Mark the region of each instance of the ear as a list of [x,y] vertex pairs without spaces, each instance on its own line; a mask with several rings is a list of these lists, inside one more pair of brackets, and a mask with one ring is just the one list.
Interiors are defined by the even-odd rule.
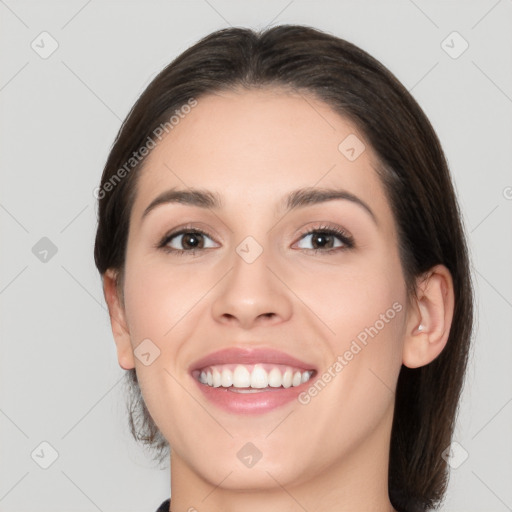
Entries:
[[444,265],[437,265],[428,271],[427,275],[419,279],[417,283],[417,297],[413,299],[413,303],[408,314],[407,327],[403,350],[403,364],[410,368],[417,368],[428,364],[436,358],[442,351],[447,343],[453,318],[454,300],[453,280],[449,271]]
[[103,276],[103,289],[106,302],[108,306],[113,336],[116,344],[119,365],[126,371],[135,367],[133,351],[131,344],[129,331],[126,319],[124,307],[120,298],[117,283],[118,273],[112,269],[108,269]]

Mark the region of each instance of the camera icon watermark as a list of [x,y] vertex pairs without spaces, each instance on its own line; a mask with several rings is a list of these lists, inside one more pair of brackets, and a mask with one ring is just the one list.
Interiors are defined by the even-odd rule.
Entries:
[[158,346],[148,338],[146,338],[136,347],[134,351],[134,355],[141,361],[143,365],[148,366],[152,364],[160,355],[161,352]]
[[250,264],[254,262],[263,252],[263,248],[252,236],[248,236],[237,246],[236,251],[239,255],[246,263]]
[[237,453],[237,457],[243,464],[249,468],[254,467],[258,461],[262,458],[262,452],[251,442],[247,442]]
[[58,251],[57,247],[48,237],[42,237],[32,248],[32,253],[43,263],[49,262]]
[[56,449],[47,441],[42,441],[31,453],[31,457],[34,461],[39,466],[43,469],[47,469],[58,459],[59,455]]
[[356,160],[365,150],[365,146],[363,142],[354,134],[350,134],[338,145],[338,149],[348,160],[352,162]]
[[58,49],[59,45],[56,39],[52,35],[45,31],[42,31],[31,43],[31,48],[43,59],[47,59]]
[[458,442],[454,441],[442,452],[441,456],[448,464],[452,469],[456,469],[462,465],[466,461],[469,456],[468,452],[461,446]]
[[461,34],[456,31],[452,31],[441,43],[441,47],[452,59],[456,59],[460,57],[469,47],[469,43],[465,40]]

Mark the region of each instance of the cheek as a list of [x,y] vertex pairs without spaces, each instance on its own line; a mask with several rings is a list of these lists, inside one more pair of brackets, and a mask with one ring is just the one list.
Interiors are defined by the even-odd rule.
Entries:
[[315,277],[302,282],[300,291],[296,288],[297,292],[329,329],[328,334],[325,338],[330,354],[330,364],[341,363],[332,372],[340,375],[332,389],[333,396],[347,393],[362,400],[359,406],[372,403],[371,407],[376,407],[379,401],[388,398],[389,389],[394,389],[395,381],[401,366],[405,320],[406,290],[398,257],[381,257],[377,256],[336,271],[326,270],[326,274],[316,273]]
[[125,300],[126,312],[133,344],[136,338],[147,337],[157,340],[168,338],[169,331],[184,317],[201,295],[202,288],[194,277],[193,273],[177,269],[172,270],[156,261],[141,260],[139,264],[134,256],[131,262],[126,263]]
[[[204,292],[191,275],[186,275],[182,272],[171,272],[159,262],[141,258],[134,254],[126,264],[125,295],[125,306],[131,342],[135,352],[135,361],[139,385],[146,405],[156,423],[160,426],[167,426],[169,410],[162,406],[162,398],[179,410],[181,403],[184,408],[190,407],[190,397],[176,381],[183,379],[183,369],[176,366],[183,347],[190,338],[191,325],[195,324],[190,319],[195,313],[193,306]],[[151,354],[149,364],[138,358],[137,354],[142,352]],[[140,345],[144,350],[136,349]]]
[[381,280],[371,279],[364,281],[360,279],[351,287],[341,294],[329,304],[329,314],[333,324],[336,336],[340,341],[358,339],[363,343],[368,336],[378,336],[391,331],[388,327],[396,323],[396,319],[400,310],[403,310],[403,294],[399,286],[390,286],[386,279],[381,278]]
[[341,348],[343,344],[363,333],[360,338],[364,340],[364,332],[375,324],[379,331],[389,331],[388,327],[399,315],[399,310],[404,309],[405,287],[399,263],[388,259],[368,258],[345,266],[316,268],[314,273],[306,273],[299,279],[295,277],[293,289],[329,329],[331,337]]

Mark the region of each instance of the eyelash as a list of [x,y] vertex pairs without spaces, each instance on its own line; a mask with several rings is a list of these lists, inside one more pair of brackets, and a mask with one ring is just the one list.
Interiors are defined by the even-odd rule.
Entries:
[[[320,234],[337,237],[344,245],[344,247],[337,247],[326,250],[322,249],[302,249],[315,253],[325,253],[330,254],[355,248],[354,238],[341,228],[325,225],[323,225],[300,233],[300,239],[308,235],[315,234]],[[192,255],[199,251],[209,249],[196,249],[186,250],[170,248],[166,246],[173,238],[185,234],[196,234],[208,237],[213,240],[213,238],[206,232],[197,228],[184,226],[177,231],[165,235],[156,247],[168,253],[171,253],[177,256]]]

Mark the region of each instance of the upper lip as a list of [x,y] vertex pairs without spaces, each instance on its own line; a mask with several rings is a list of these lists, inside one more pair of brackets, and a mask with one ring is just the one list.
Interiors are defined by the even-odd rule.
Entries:
[[286,365],[306,370],[316,370],[315,366],[310,363],[305,362],[286,353],[272,348],[245,348],[231,347],[216,351],[200,359],[193,362],[190,366],[190,372],[210,366],[233,363],[246,364],[265,363]]

